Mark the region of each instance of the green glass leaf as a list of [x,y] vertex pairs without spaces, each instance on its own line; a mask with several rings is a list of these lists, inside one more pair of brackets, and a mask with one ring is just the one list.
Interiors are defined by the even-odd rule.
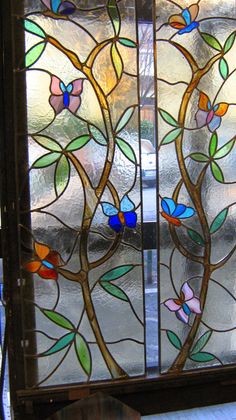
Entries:
[[79,362],[85,373],[89,376],[91,375],[92,369],[92,362],[91,355],[88,344],[87,343],[83,336],[78,333],[77,333],[75,337],[75,351]]
[[53,139],[47,136],[46,136],[37,135],[32,137],[39,145],[48,150],[58,152],[62,151],[62,148],[59,143],[58,143]]
[[69,152],[75,151],[80,149],[86,145],[89,141],[91,137],[89,136],[91,135],[82,135],[72,140],[67,146],[65,150]]
[[119,10],[117,5],[116,0],[109,0],[107,6],[108,13],[112,23],[115,35],[118,35],[120,31],[121,24],[121,20]]
[[159,112],[164,121],[168,123],[168,124],[173,126],[175,127],[179,127],[179,123],[167,112],[162,109],[159,109]]
[[70,177],[70,164],[66,156],[62,156],[58,162],[56,166],[55,175],[55,188],[56,196],[58,196],[63,193],[66,189],[68,185]]
[[135,106],[130,106],[132,107],[127,108],[122,115],[119,120],[115,129],[115,132],[118,134],[128,123],[132,117],[135,110]]
[[42,38],[45,38],[46,36],[46,34],[40,26],[34,22],[28,19],[25,19],[24,22],[24,27],[26,31],[38,36]]
[[136,164],[136,156],[131,146],[124,140],[118,137],[116,138],[116,142],[119,148],[125,156],[125,157],[131,161],[131,162]]
[[201,246],[204,246],[205,244],[205,243],[202,237],[199,233],[194,230],[190,229],[187,230],[188,235],[191,239],[192,241]]
[[178,128],[176,129],[175,129],[166,134],[164,138],[162,139],[161,144],[162,145],[164,145],[172,143],[174,141],[175,141],[182,131],[182,128]]
[[173,346],[179,350],[182,348],[182,344],[180,339],[179,338],[173,331],[167,330],[166,333],[169,340]]
[[121,45],[123,45],[127,47],[133,48],[137,48],[135,47],[137,46],[135,42],[130,39],[126,38],[119,38],[118,41]]
[[219,230],[225,221],[227,217],[229,209],[227,208],[225,208],[219,213],[213,221],[210,227],[210,233],[212,234]]
[[28,67],[32,66],[40,57],[42,54],[46,46],[46,44],[44,41],[35,45],[31,48],[27,52],[25,56],[25,66]]
[[215,359],[215,356],[212,354],[205,352],[201,352],[197,353],[193,355],[190,356],[191,360],[198,362],[207,362],[211,361]]
[[103,145],[107,145],[107,141],[100,129],[92,125],[89,125],[89,130],[93,138],[98,144]]
[[212,332],[213,331],[209,330],[200,337],[195,344],[191,352],[191,356],[195,354],[200,352],[205,346],[208,342],[212,334]]
[[216,132],[214,132],[211,137],[211,138],[209,146],[209,153],[211,157],[214,156],[215,153],[217,149],[218,143],[218,136]]
[[221,58],[220,62],[219,60],[219,70],[221,77],[225,80],[226,80],[229,74],[229,67],[227,62],[224,58]]
[[59,153],[53,152],[55,153],[49,153],[44,155],[39,158],[33,163],[32,168],[42,168],[47,167],[53,164],[54,163],[60,158],[61,154]]
[[75,329],[74,325],[65,317],[61,314],[55,311],[51,310],[44,309],[40,309],[42,313],[54,323],[65,329],[71,330]]
[[235,143],[235,140],[233,139],[227,143],[218,150],[214,156],[214,159],[220,159],[228,155],[232,149]]
[[99,283],[104,290],[108,293],[114,297],[115,297],[121,300],[129,302],[129,298],[128,297],[123,291],[123,290],[119,288],[119,287],[107,282],[101,282],[103,281],[99,282]]
[[218,164],[215,163],[217,162],[211,162],[211,169],[213,177],[217,180],[216,181],[223,183],[224,181],[224,176],[222,171]]
[[214,49],[218,51],[221,51],[222,49],[222,47],[219,41],[213,36],[207,33],[200,33],[204,41],[210,46]]
[[123,63],[122,58],[119,52],[115,43],[111,45],[111,57],[114,69],[118,80],[121,78],[123,71],[124,66]]
[[110,281],[115,280],[123,276],[132,270],[135,267],[132,265],[124,265],[115,268],[109,271],[104,274],[100,278],[101,281]]
[[59,351],[60,351],[65,348],[73,341],[75,334],[76,333],[69,333],[59,339],[51,348],[42,354],[40,355],[43,356],[48,356],[54,354]]
[[201,162],[208,162],[209,158],[208,156],[202,153],[193,153],[190,155],[191,159],[193,159],[194,161]]
[[224,53],[227,53],[232,47],[234,43],[236,35],[236,32],[233,32],[227,39],[224,45]]

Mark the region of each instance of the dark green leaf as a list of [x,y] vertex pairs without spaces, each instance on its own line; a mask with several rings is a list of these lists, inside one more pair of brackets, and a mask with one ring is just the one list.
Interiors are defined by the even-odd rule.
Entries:
[[127,47],[134,48],[136,48],[136,43],[130,39],[126,38],[119,38],[118,41],[121,45],[123,45]]
[[122,289],[117,286],[114,285],[108,282],[103,281],[99,282],[99,283],[105,291],[114,297],[115,297],[121,300],[126,301],[128,302],[129,300],[128,296],[124,293]]
[[91,355],[88,344],[87,343],[83,336],[78,333],[77,333],[75,337],[75,349],[78,360],[85,373],[89,376],[91,375],[92,369],[92,362]]
[[192,240],[192,241],[201,246],[204,246],[205,244],[205,243],[202,237],[199,233],[194,230],[190,229],[187,230],[188,235]]
[[219,60],[219,70],[221,77],[225,80],[226,80],[229,74],[229,67],[227,62],[224,58],[221,58],[220,62]]
[[219,182],[223,183],[224,181],[224,176],[222,171],[218,164],[215,163],[217,162],[211,162],[211,169],[213,177]]
[[118,137],[116,138],[116,142],[119,148],[128,160],[129,159],[132,163],[136,163],[136,157],[134,152],[131,146],[124,140]]
[[173,331],[167,330],[166,333],[169,340],[173,346],[179,350],[182,348],[182,344],[180,339],[179,338]]
[[227,39],[224,46],[224,53],[227,53],[232,47],[234,43],[236,35],[236,32],[233,32]]
[[89,130],[93,138],[98,144],[103,145],[107,145],[107,141],[103,134],[101,130],[94,126],[93,125],[89,125]]
[[32,66],[40,57],[42,54],[46,46],[46,45],[45,41],[41,41],[43,42],[38,43],[28,50],[25,56],[25,66],[28,67]]
[[135,110],[135,106],[130,106],[132,107],[127,108],[122,115],[119,120],[115,129],[116,134],[118,134],[128,123],[132,117]]
[[212,334],[212,330],[208,330],[210,331],[205,332],[197,341],[194,346],[191,352],[191,356],[195,354],[200,352],[205,346],[208,342]]
[[208,162],[209,158],[208,156],[202,153],[193,153],[190,155],[191,159],[193,159],[194,161],[201,162]]
[[89,141],[91,137],[89,136],[91,135],[82,135],[72,140],[67,146],[65,150],[69,152],[75,151],[80,149],[86,145]]
[[59,152],[63,149],[62,148],[59,143],[57,143],[54,139],[49,137],[45,135],[37,135],[32,137],[36,142],[44,148],[50,150],[50,151]]
[[222,47],[219,41],[213,36],[209,34],[205,33],[201,33],[201,35],[204,41],[210,46],[214,49],[218,51],[221,51],[222,49]]
[[229,209],[227,208],[226,208],[220,212],[216,217],[212,223],[210,229],[210,233],[212,234],[219,230],[225,221],[227,217]]
[[115,35],[118,35],[120,31],[121,21],[119,10],[117,5],[116,0],[109,0],[108,3],[107,7],[108,13],[112,23]]
[[38,36],[42,38],[45,38],[46,36],[46,34],[40,26],[36,23],[28,19],[25,19],[24,22],[24,27],[26,31]]
[[115,43],[113,43],[111,47],[111,57],[114,69],[118,80],[121,78],[123,71],[124,66],[123,63],[122,58],[119,52]]
[[58,162],[56,166],[55,175],[55,188],[56,194],[57,196],[63,193],[66,189],[68,185],[70,177],[70,165],[68,160],[66,156],[62,156]]
[[167,112],[161,109],[159,109],[159,112],[164,121],[168,123],[170,125],[175,127],[179,127],[179,123]]
[[42,313],[54,323],[65,329],[71,330],[75,329],[74,325],[65,317],[61,314],[55,311],[51,310],[44,309],[40,309]]
[[109,271],[104,274],[100,278],[101,281],[110,281],[115,280],[123,276],[132,270],[135,267],[132,265],[122,265],[124,266],[119,266]]
[[214,132],[211,137],[209,148],[209,153],[211,157],[214,156],[215,152],[216,152],[218,144],[218,136],[216,132]]
[[47,167],[51,165],[57,161],[60,157],[61,155],[62,154],[54,152],[56,153],[49,153],[44,155],[39,158],[33,163],[32,168],[42,168]]
[[59,351],[60,351],[66,347],[73,341],[75,334],[76,333],[69,333],[59,339],[51,348],[39,356],[46,356],[54,354]]
[[234,139],[230,141],[223,146],[218,150],[214,156],[214,159],[220,159],[224,157],[229,154],[233,147],[235,143],[235,141]]
[[191,360],[198,362],[207,362],[211,361],[215,359],[215,356],[212,354],[205,352],[201,352],[197,353],[193,355],[190,356]]
[[171,131],[165,135],[161,142],[161,145],[164,145],[172,143],[174,141],[175,141],[182,131],[182,128],[179,128],[175,129]]

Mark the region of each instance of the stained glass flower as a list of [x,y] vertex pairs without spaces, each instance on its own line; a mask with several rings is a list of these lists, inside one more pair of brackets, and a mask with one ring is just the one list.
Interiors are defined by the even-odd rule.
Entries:
[[118,233],[122,228],[126,226],[130,228],[135,228],[137,221],[137,215],[134,210],[136,205],[132,202],[126,194],[122,199],[120,203],[120,207],[116,208],[115,206],[110,203],[106,202],[101,203],[104,214],[109,217],[108,223],[111,228]]
[[57,115],[64,109],[68,109],[71,113],[76,113],[81,103],[81,98],[80,96],[83,90],[83,83],[84,79],[77,79],[66,85],[57,77],[53,75],[51,79],[50,89],[51,95],[49,101],[54,110]]
[[166,197],[162,199],[161,204],[162,210],[161,215],[169,222],[175,225],[176,226],[181,226],[181,219],[189,218],[193,216],[195,214],[195,210],[193,208],[185,206],[184,204],[178,204],[172,199]]
[[191,313],[199,314],[201,313],[200,300],[195,296],[193,291],[191,287],[189,286],[188,282],[185,282],[182,286],[181,288],[180,295],[178,299],[169,299],[164,302],[164,304],[170,311],[175,312],[176,317],[181,321],[187,324],[188,324]]
[[189,7],[184,9],[181,14],[173,15],[169,18],[169,25],[174,28],[179,30],[178,31],[179,36],[180,35],[191,32],[191,31],[199,26],[199,23],[195,21],[199,11],[199,6],[196,4],[194,4]]
[[58,252],[50,249],[47,245],[38,242],[34,242],[34,248],[35,256],[33,260],[28,262],[24,264],[24,269],[32,273],[36,273],[44,279],[48,279],[57,280],[58,276],[57,268],[65,264]]
[[196,114],[196,119],[197,127],[200,128],[206,125],[207,125],[208,129],[212,132],[216,131],[219,127],[221,123],[222,119],[222,116],[224,116],[228,110],[229,104],[226,103],[212,104],[211,103],[208,96],[205,93],[201,92],[200,94],[198,108],[199,106],[199,109]]
[[50,10],[54,13],[60,15],[68,16],[74,13],[76,9],[76,7],[72,2],[60,0],[41,0],[42,3]]

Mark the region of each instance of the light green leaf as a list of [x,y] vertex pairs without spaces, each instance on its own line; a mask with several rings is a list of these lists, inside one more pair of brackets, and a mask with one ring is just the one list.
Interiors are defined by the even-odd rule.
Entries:
[[100,129],[92,125],[89,125],[89,130],[93,138],[98,144],[103,145],[107,145],[107,141]]
[[122,265],[124,266],[119,266],[109,271],[104,274],[100,278],[101,281],[110,281],[115,280],[123,276],[132,270],[135,266],[133,265]]
[[59,152],[63,149],[62,148],[59,143],[52,138],[49,137],[45,135],[37,135],[32,137],[40,146],[51,151]]
[[227,53],[232,47],[234,43],[236,35],[236,32],[233,32],[227,39],[224,45],[224,53]]
[[42,54],[46,46],[46,45],[45,41],[41,41],[43,42],[38,43],[28,50],[25,56],[25,66],[28,67],[32,66],[40,57]]
[[215,153],[217,149],[218,143],[218,136],[216,132],[214,132],[211,137],[211,138],[209,146],[209,153],[211,157],[214,156]]
[[175,129],[167,133],[164,137],[161,142],[161,145],[164,145],[172,143],[174,141],[175,141],[182,131],[182,128],[179,128]]
[[122,58],[119,52],[115,43],[113,43],[111,47],[111,57],[114,69],[118,80],[121,78],[123,71],[124,66],[123,63]]
[[195,354],[200,352],[205,346],[208,342],[212,334],[212,330],[208,330],[210,331],[205,332],[197,341],[194,346],[191,352],[191,356]]
[[118,134],[128,123],[132,117],[135,110],[135,106],[130,106],[132,107],[127,108],[122,115],[119,120],[115,129],[116,134]]
[[66,156],[62,156],[58,162],[56,166],[55,175],[55,188],[56,196],[58,196],[62,194],[66,189],[68,185],[70,178],[70,164]]
[[168,124],[173,126],[175,127],[179,127],[179,123],[167,112],[162,109],[159,109],[159,112],[164,121],[168,123]]
[[136,156],[131,146],[124,140],[118,137],[116,138],[116,142],[119,148],[125,156],[125,157],[131,161],[131,162],[136,164]]
[[91,355],[88,344],[84,338],[81,334],[77,333],[75,336],[75,351],[79,362],[85,373],[89,376],[91,375],[92,369],[92,360]]
[[219,41],[213,36],[209,34],[205,33],[200,33],[204,41],[210,46],[214,49],[218,51],[221,51],[222,49],[222,47]]
[[218,150],[214,156],[214,159],[220,159],[228,155],[232,149],[235,143],[235,140],[233,139],[227,143]]
[[54,323],[65,329],[70,330],[76,329],[75,328],[75,326],[65,317],[61,314],[55,311],[51,310],[44,309],[40,308],[41,312]]
[[224,58],[221,58],[220,62],[219,60],[219,70],[220,74],[224,80],[226,80],[229,74],[229,67],[227,62]]
[[229,209],[227,208],[225,208],[219,213],[213,221],[210,227],[210,233],[212,234],[218,231],[221,227],[225,221],[227,217]]
[[127,47],[133,48],[137,48],[135,47],[137,46],[135,42],[130,39],[126,38],[119,38],[118,41],[121,45],[123,45]]
[[121,300],[129,302],[129,300],[128,296],[124,293],[122,289],[117,286],[114,285],[108,282],[105,282],[101,281],[99,283],[104,290],[108,293],[114,297],[115,297]]
[[42,28],[36,23],[28,19],[25,19],[24,22],[24,27],[26,31],[38,36],[42,38],[45,38],[46,36],[46,34]]
[[72,140],[67,146],[65,150],[69,152],[75,151],[80,149],[86,145],[89,141],[91,137],[89,136],[91,135],[82,135]]
[[208,156],[202,153],[193,153],[190,155],[191,159],[193,159],[194,161],[201,162],[208,162],[209,158]]
[[59,339],[50,349],[40,355],[41,356],[48,356],[54,354],[59,351],[60,351],[65,348],[73,341],[75,334],[76,333],[69,333]]
[[205,352],[201,352],[197,353],[193,355],[190,356],[191,360],[198,362],[207,362],[211,361],[215,359],[215,356],[212,354]]
[[180,339],[179,338],[173,331],[167,330],[166,333],[169,340],[173,346],[179,350],[182,348],[182,344]]
[[53,152],[55,153],[49,153],[44,155],[39,158],[33,163],[32,168],[42,168],[47,167],[53,164],[54,163],[60,158],[61,154],[59,153]]
[[119,10],[117,5],[116,0],[109,0],[108,3],[107,7],[108,13],[112,23],[115,35],[118,35],[120,31],[121,24],[121,20]]
[[192,240],[192,241],[201,246],[204,246],[205,244],[205,243],[202,237],[199,233],[194,230],[190,229],[187,230],[188,235]]
[[222,183],[224,182],[224,176],[222,171],[218,164],[215,163],[217,162],[211,162],[211,169],[213,177],[219,182]]

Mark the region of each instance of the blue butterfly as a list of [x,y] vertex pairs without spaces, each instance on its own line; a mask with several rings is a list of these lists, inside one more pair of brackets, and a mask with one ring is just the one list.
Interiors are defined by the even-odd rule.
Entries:
[[193,4],[188,8],[184,9],[181,14],[176,15],[172,15],[169,19],[169,25],[175,29],[179,29],[178,34],[180,35],[191,32],[191,31],[199,26],[199,23],[195,21],[199,11],[199,7],[198,4]]
[[76,9],[76,6],[72,3],[70,1],[54,0],[41,0],[44,5],[49,9],[52,10],[53,13],[61,15],[66,15],[64,16],[70,15],[74,13]]
[[176,226],[181,226],[181,220],[178,219],[183,219],[192,217],[195,213],[195,211],[193,208],[185,206],[184,204],[177,204],[173,199],[164,197],[161,202],[161,204],[162,210],[161,215],[169,222],[175,225]]
[[135,206],[133,202],[129,199],[126,194],[122,199],[120,203],[120,207],[119,209],[110,203],[106,202],[101,203],[103,212],[109,219],[108,223],[111,228],[116,232],[120,232],[123,227],[126,226],[130,228],[135,228],[137,221],[137,215],[134,210]]

